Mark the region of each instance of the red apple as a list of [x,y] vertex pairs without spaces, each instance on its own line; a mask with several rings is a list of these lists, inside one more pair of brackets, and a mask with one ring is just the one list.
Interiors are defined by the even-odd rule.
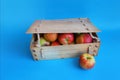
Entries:
[[52,41],[51,46],[56,46],[60,45],[60,43],[56,41],[54,42],[53,43]]
[[73,43],[74,39],[74,35],[71,33],[63,33],[58,35],[58,40],[61,44],[66,45],[64,44],[69,44]]
[[91,43],[92,41],[92,36],[91,38],[90,34],[86,33],[82,33],[84,34],[80,34],[76,39],[76,43],[78,44],[83,43]]
[[95,64],[95,60],[93,56],[91,54],[85,53],[81,55],[80,54],[80,59],[79,63],[80,61],[80,66],[84,69],[89,69],[93,68]]
[[47,41],[51,42],[54,42],[57,38],[58,34],[56,33],[46,33],[45,35],[44,33],[44,37]]

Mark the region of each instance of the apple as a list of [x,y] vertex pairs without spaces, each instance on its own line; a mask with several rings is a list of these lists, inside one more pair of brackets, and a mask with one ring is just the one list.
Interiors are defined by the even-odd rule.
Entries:
[[87,53],[84,53],[80,55],[80,62],[79,60],[80,66],[84,69],[89,69],[93,68],[95,64],[95,60],[93,56],[92,55]]
[[46,41],[42,36],[40,39],[40,45],[42,46],[46,46],[50,45],[50,42]]
[[90,35],[91,34],[85,33],[80,34],[78,37],[77,35],[76,42],[77,44],[84,43],[91,43],[93,39],[92,38]]
[[55,41],[51,43],[51,46],[56,46],[60,45],[60,43],[56,41]]
[[44,36],[45,39],[50,42],[54,42],[57,38],[58,34],[56,33],[45,33]]
[[65,45],[66,44],[72,44],[74,40],[74,34],[70,33],[63,33],[58,35],[58,40],[61,44]]

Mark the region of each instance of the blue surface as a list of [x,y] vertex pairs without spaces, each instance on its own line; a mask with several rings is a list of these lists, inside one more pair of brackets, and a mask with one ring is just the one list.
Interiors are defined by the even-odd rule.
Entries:
[[[0,80],[120,80],[120,51],[119,53],[120,47],[120,32],[119,34],[120,28],[120,1],[118,0],[1,0],[1,7],[0,16],[1,20],[0,31]],[[102,32],[98,34],[101,39],[101,47],[99,51],[99,55],[96,57],[96,64],[94,68],[90,70],[86,71],[81,69],[79,66],[78,62],[79,58],[60,59],[56,60],[52,60],[38,61],[39,62],[33,61],[31,54],[29,50],[29,46],[31,38],[31,35],[29,35],[25,34],[26,31],[33,22],[38,19],[47,19],[68,18],[76,18],[78,17],[86,17],[90,18],[93,23],[100,29],[102,30]]]

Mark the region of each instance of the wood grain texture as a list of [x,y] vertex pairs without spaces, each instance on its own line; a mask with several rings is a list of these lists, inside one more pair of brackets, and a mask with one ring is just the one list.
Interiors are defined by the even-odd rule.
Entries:
[[28,29],[27,33],[81,33],[79,32],[84,33],[93,32],[97,32],[101,31],[99,30],[92,24],[88,18],[75,18],[77,19],[72,19],[58,20],[39,20],[34,22],[36,23],[32,23],[34,24],[29,28],[31,29]]
[[[90,54],[97,55],[97,54],[99,47],[100,43],[89,43],[85,44],[78,44],[68,45],[54,46],[47,46],[38,48],[36,47],[31,47],[31,50],[35,49],[36,50],[38,51],[34,52],[32,51],[32,54],[37,54],[39,58],[37,58],[41,60],[52,59],[67,58],[72,57],[77,57],[81,54],[87,52],[88,52],[89,45],[90,47],[91,45],[90,50],[91,51]],[[33,56],[35,60],[35,58],[37,57]]]

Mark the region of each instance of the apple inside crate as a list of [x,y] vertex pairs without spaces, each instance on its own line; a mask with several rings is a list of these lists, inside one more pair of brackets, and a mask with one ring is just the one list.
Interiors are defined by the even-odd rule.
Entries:
[[[90,21],[88,18],[76,18],[74,19],[55,20],[39,20],[35,21],[28,31],[26,32],[32,34],[32,38],[30,48],[32,54],[34,59],[37,60],[55,59],[64,58],[75,57],[79,57],[81,53],[86,53],[86,52],[95,56],[96,55],[97,55],[99,47],[100,47],[100,41],[98,35],[97,37],[97,32],[100,32]],[[60,35],[64,35],[65,34],[72,34],[74,39],[73,40],[70,44],[65,44],[60,41],[59,38]],[[57,45],[52,45],[53,41],[48,40],[46,37],[47,35],[45,34],[57,34],[56,40],[54,40],[60,43]],[[89,41],[85,35],[87,34],[89,38],[90,36],[92,41],[90,43]],[[55,37],[48,38],[52,40],[55,39],[53,38]],[[85,40],[87,41],[89,42],[85,42]],[[82,37],[85,36],[86,38]],[[80,37],[80,39],[77,38]]]

